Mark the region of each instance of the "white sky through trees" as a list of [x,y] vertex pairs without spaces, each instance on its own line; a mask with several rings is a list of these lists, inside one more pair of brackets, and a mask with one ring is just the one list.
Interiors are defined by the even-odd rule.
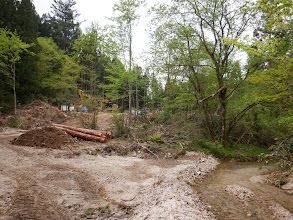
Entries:
[[[119,0],[75,0],[77,4],[76,3],[75,8],[80,15],[79,17],[79,21],[85,21],[81,24],[81,28],[84,30],[85,28],[90,26],[91,22],[97,22],[101,25],[105,25],[109,22],[106,17],[113,17],[114,15],[112,8],[114,4],[119,2]],[[146,30],[148,25],[146,20],[147,12],[148,8],[152,6],[155,3],[162,2],[157,0],[146,0],[147,6],[141,9],[140,8],[141,18],[140,23],[135,27],[133,41],[133,48],[135,63],[139,64],[139,65],[143,66],[143,60],[141,54],[147,47],[149,36],[148,32]],[[52,0],[33,0],[37,13],[41,16],[45,13],[50,13],[51,9],[50,7],[54,1]]]

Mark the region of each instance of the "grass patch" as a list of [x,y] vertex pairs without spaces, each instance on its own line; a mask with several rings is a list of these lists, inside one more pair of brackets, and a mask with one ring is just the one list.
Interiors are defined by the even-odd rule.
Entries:
[[162,144],[163,142],[161,138],[163,136],[159,135],[152,135],[154,136],[149,136],[147,140],[158,143]]
[[85,212],[79,216],[82,218],[84,218],[89,217],[93,215],[95,210],[94,208],[89,208],[83,211]]
[[248,161],[257,160],[259,155],[262,154],[268,154],[269,150],[255,146],[251,145],[240,144],[236,145],[229,145],[225,147],[224,147],[218,143],[214,143],[207,141],[199,141],[199,142],[195,144],[193,143],[190,147],[194,150],[196,150],[204,152],[208,154],[210,154],[220,159],[235,159],[244,161]]

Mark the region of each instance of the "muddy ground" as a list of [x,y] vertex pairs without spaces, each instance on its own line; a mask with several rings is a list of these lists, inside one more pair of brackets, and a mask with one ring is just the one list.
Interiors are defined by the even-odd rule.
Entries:
[[156,155],[150,152],[140,143],[135,143],[119,147],[119,142],[104,144],[81,141],[76,141],[70,144],[66,143],[59,149],[49,148],[46,144],[39,146],[31,146],[15,145],[10,142],[27,131],[22,130],[4,128],[0,134],[0,219],[84,219],[88,218],[99,219],[213,219],[212,214],[207,211],[193,191],[191,184],[194,179],[205,174],[219,163],[213,158],[200,153],[189,152],[174,159],[177,152],[161,152]]

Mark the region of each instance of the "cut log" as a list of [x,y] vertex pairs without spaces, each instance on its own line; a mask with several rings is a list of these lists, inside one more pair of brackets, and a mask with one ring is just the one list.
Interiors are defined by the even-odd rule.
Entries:
[[71,126],[62,125],[58,124],[53,124],[54,126],[64,128],[71,130],[80,132],[93,135],[101,137],[104,136],[106,137],[106,135],[105,135],[101,132],[93,130],[80,128],[76,128]]
[[113,133],[111,132],[100,131],[94,130],[89,129],[77,128],[70,126],[57,124],[53,124],[54,126],[59,127],[65,128],[76,131],[84,133],[93,135],[101,137],[106,137],[111,139],[115,137]]
[[65,128],[60,128],[63,129],[67,132],[65,133],[67,133],[73,136],[74,136],[87,140],[93,141],[97,141],[101,143],[105,143],[107,140],[107,138],[105,137],[100,137],[93,135],[88,134],[76,131]]

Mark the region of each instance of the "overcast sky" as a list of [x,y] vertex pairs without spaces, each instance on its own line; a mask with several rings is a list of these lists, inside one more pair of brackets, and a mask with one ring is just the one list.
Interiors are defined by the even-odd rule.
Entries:
[[[77,5],[76,3],[75,7],[80,15],[79,21],[86,21],[82,23],[82,29],[90,26],[91,22],[97,22],[101,25],[106,25],[107,21],[106,17],[110,17],[114,16],[112,8],[114,4],[119,2],[119,0],[76,0]],[[142,51],[147,48],[148,42],[148,34],[145,30],[147,26],[146,20],[147,8],[142,10],[143,13],[140,24],[135,28],[134,32],[134,36],[133,49],[135,60],[139,65],[142,65],[142,59],[140,59]],[[36,10],[40,16],[45,13],[49,13],[51,11],[50,6],[55,1],[51,0],[33,0]],[[154,2],[158,2],[158,0],[145,0],[150,7]]]

